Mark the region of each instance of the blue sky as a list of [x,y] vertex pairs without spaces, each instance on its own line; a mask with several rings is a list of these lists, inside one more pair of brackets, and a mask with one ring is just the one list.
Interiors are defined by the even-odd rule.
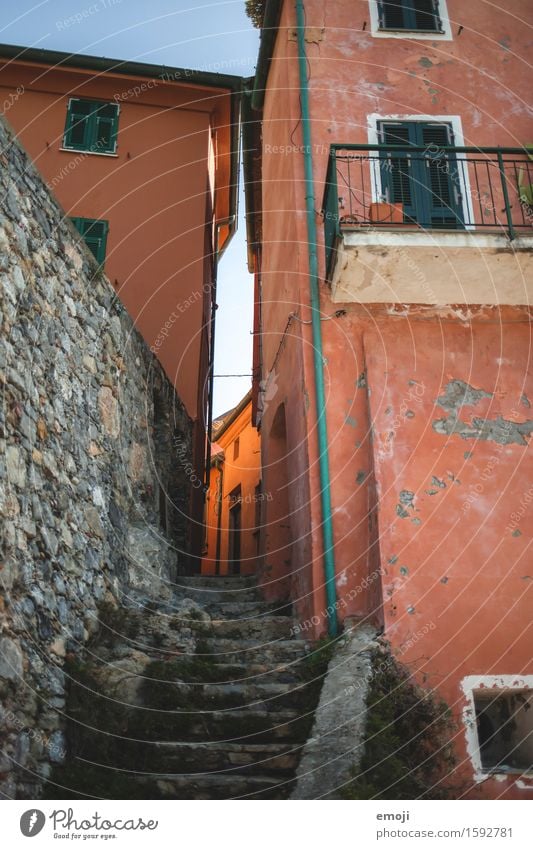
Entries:
[[[254,72],[258,46],[258,35],[244,13],[244,0],[213,0],[207,2],[187,0],[42,0],[3,0],[0,7],[0,42],[182,67],[251,76]],[[216,373],[250,373],[252,356],[253,278],[247,273],[243,198],[241,190],[239,228],[220,265],[217,323]],[[215,382],[215,416],[234,406],[250,387],[250,379],[221,378]]]

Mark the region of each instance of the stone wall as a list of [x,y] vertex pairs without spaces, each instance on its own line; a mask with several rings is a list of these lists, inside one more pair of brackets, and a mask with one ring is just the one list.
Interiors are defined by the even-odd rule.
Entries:
[[66,682],[64,659],[81,653],[96,625],[100,604],[133,606],[171,597],[171,581],[183,570],[189,484],[183,462],[173,461],[173,446],[191,446],[191,423],[160,366],[141,339],[109,283],[53,198],[6,125],[0,122],[0,392],[0,513],[3,524],[0,563],[0,796],[31,798],[52,766],[64,758],[63,720]]

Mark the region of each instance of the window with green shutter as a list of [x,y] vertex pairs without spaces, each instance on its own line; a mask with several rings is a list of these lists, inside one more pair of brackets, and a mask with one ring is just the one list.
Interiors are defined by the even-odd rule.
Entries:
[[106,251],[107,238],[109,226],[107,220],[98,220],[76,217],[70,219],[99,263],[103,265],[105,259]]
[[86,100],[78,98],[71,98],[68,104],[63,146],[69,149],[97,153],[112,153],[116,152],[118,125],[119,105],[115,103]]
[[[378,126],[380,143],[383,147],[380,158],[381,191],[384,199],[393,204],[402,204],[404,223],[415,223],[427,228],[459,229],[464,227],[462,186],[457,158],[453,152],[444,149],[455,145],[451,124],[434,122],[401,122],[383,121]],[[403,146],[405,150],[391,150],[390,146]],[[422,151],[409,151],[410,146],[422,148]]]
[[435,32],[443,32],[442,22],[440,17],[438,0],[378,0],[380,30],[399,30]]

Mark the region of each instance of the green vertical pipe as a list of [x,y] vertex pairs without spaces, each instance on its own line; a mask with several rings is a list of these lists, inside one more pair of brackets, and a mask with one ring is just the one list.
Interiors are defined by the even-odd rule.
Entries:
[[336,597],[334,548],[331,501],[331,492],[323,367],[324,363],[322,341],[320,310],[315,202],[311,130],[305,42],[305,13],[303,0],[297,0],[296,4],[298,54],[304,161],[310,295],[318,439],[324,558],[324,575],[328,613],[328,631],[330,636],[335,637],[338,632],[337,601]]

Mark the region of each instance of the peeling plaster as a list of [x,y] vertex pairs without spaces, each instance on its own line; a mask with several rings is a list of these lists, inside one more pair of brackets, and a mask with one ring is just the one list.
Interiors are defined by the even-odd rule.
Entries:
[[446,385],[444,393],[436,399],[436,403],[446,411],[450,413],[449,417],[434,420],[432,424],[433,430],[440,435],[448,435],[457,434],[464,439],[475,439],[483,441],[493,441],[501,445],[509,444],[528,445],[527,440],[523,437],[530,436],[533,431],[533,419],[521,423],[513,422],[505,419],[501,416],[491,419],[473,417],[471,423],[458,419],[459,410],[465,406],[475,406],[484,398],[494,398],[493,394],[473,387],[461,380],[452,380]]
[[463,406],[475,406],[483,398],[492,398],[493,394],[480,389],[478,390],[461,380],[451,380],[446,386],[444,394],[437,398],[436,403],[448,412],[456,412]]
[[432,423],[433,430],[440,435],[448,435],[457,434],[464,439],[474,439],[482,441],[492,441],[504,445],[508,444],[529,445],[524,436],[530,436],[533,431],[533,420],[529,420],[522,423],[517,423],[506,420],[500,416],[493,420],[474,417],[471,424],[458,420],[456,416],[437,420]]
[[400,492],[399,499],[401,504],[405,505],[414,509],[414,499],[415,495],[414,492],[407,490],[403,490]]

